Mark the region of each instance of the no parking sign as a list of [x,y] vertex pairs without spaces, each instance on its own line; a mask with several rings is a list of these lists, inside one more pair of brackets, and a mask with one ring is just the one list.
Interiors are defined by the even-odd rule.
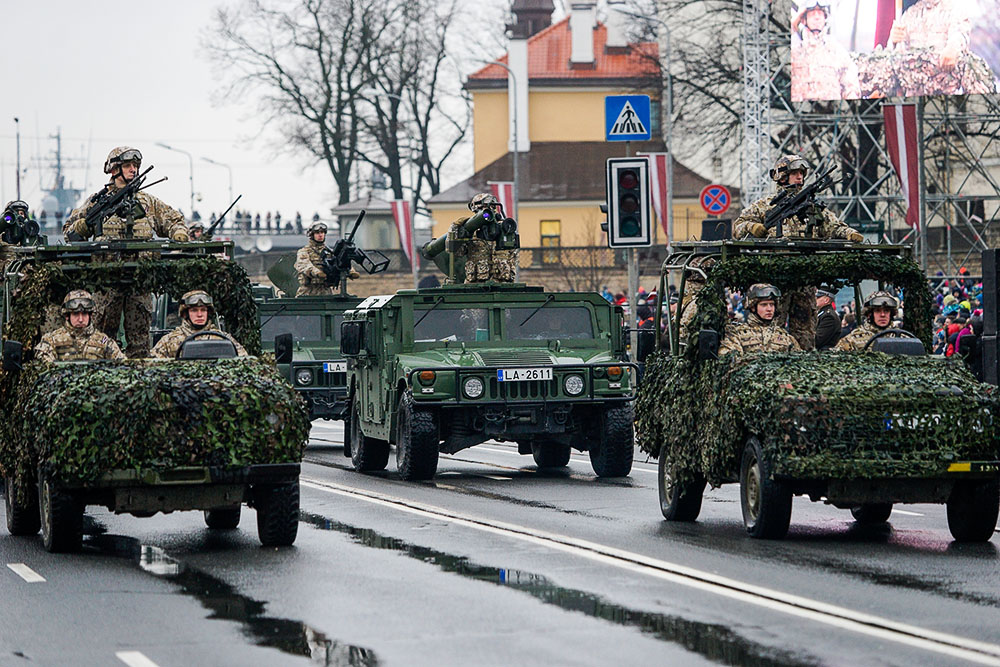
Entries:
[[724,213],[729,209],[732,200],[730,192],[724,185],[712,184],[703,188],[699,196],[699,200],[703,209],[710,215],[720,215]]

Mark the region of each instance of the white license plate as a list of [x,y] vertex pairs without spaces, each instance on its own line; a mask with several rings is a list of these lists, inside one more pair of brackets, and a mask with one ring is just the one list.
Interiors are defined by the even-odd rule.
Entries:
[[323,371],[326,373],[339,373],[346,372],[346,362],[323,362]]
[[519,381],[540,381],[553,379],[553,368],[514,368],[512,369],[498,369],[497,374],[497,379],[502,382]]

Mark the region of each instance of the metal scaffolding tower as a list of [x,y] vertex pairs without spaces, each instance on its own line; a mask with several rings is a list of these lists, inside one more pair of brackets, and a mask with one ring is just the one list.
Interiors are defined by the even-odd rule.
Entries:
[[754,201],[766,195],[770,189],[768,177],[770,166],[771,128],[771,113],[770,94],[772,77],[770,31],[770,3],[766,0],[743,0],[743,22],[742,29],[743,44],[744,118],[743,169],[741,183],[744,200]]

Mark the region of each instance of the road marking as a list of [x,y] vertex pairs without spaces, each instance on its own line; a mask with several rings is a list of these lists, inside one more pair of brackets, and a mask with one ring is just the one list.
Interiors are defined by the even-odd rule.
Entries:
[[350,497],[418,516],[439,520],[444,519],[454,524],[543,546],[598,562],[771,610],[849,631],[976,663],[1000,666],[1000,645],[935,631],[812,599],[752,584],[683,565],[650,557],[589,541],[507,523],[462,514],[446,509],[374,492],[304,477],[299,480],[306,487],[333,494]]
[[47,580],[25,564],[21,563],[8,563],[7,567],[20,576],[26,583],[35,583],[44,582]]
[[142,653],[138,651],[120,651],[115,654],[118,659],[130,667],[158,667],[158,665],[147,657]]
[[498,481],[511,481],[512,479],[511,477],[499,476],[482,474],[481,477],[483,477]]
[[913,512],[911,511],[901,510],[893,508],[891,511],[892,513],[896,513],[904,515],[913,516],[926,516],[922,513]]

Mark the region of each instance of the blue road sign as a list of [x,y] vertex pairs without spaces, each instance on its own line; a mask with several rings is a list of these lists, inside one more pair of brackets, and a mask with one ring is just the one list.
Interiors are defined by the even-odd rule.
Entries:
[[714,184],[703,187],[700,196],[701,205],[706,212],[712,215],[720,215],[726,212],[729,208],[731,204],[731,196],[729,191],[725,186]]
[[644,141],[651,139],[651,108],[649,95],[618,95],[605,97],[605,109],[606,141]]

